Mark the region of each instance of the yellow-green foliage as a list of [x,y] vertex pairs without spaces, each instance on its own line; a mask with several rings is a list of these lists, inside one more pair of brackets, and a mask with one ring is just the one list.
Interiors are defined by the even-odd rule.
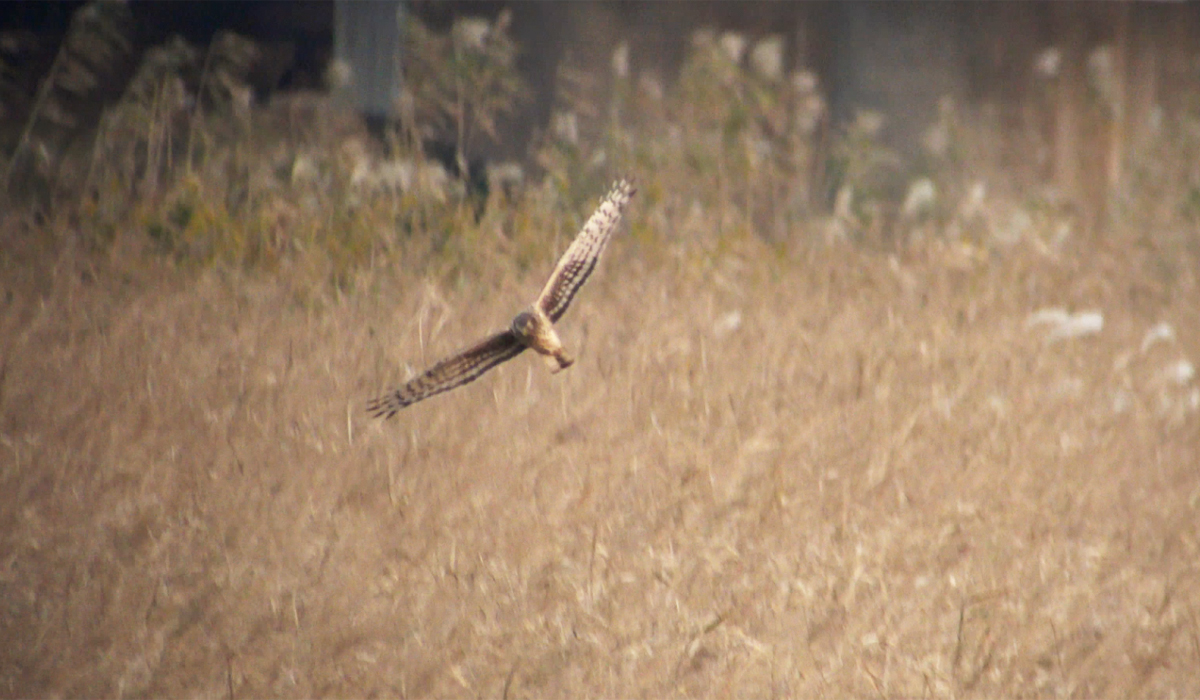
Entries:
[[[911,184],[898,158],[878,137],[885,115],[863,114],[833,135],[827,150],[823,89],[811,72],[770,67],[781,40],[697,31],[675,84],[663,85],[658,76],[630,74],[627,54],[607,77],[566,62],[559,69],[553,122],[530,147],[540,176],[482,201],[421,153],[423,136],[448,132],[462,150],[474,135],[488,134],[524,91],[515,70],[516,51],[504,16],[495,21],[460,20],[443,36],[411,19],[405,26],[405,91],[400,107],[408,120],[389,160],[361,145],[350,155],[346,143],[367,138],[358,131],[286,126],[279,110],[251,106],[243,75],[257,50],[250,42],[226,33],[202,51],[176,39],[148,51],[121,99],[104,114],[74,190],[59,194],[54,220],[90,222],[80,236],[98,248],[134,236],[178,264],[273,269],[285,260],[303,258],[327,280],[348,280],[360,266],[386,258],[420,266],[447,280],[481,273],[487,265],[512,265],[523,271],[553,262],[544,245],[568,240],[615,174],[635,176],[646,218],[632,220],[629,231],[651,256],[655,245],[687,240],[711,251],[726,249],[726,239],[761,238],[780,252],[807,241],[838,236],[861,241],[865,231],[899,242],[916,233],[964,237],[984,246],[1000,228],[1054,240],[1071,217],[1067,206],[1039,190],[1011,199],[1014,212],[984,214],[963,204],[972,188],[992,197],[1001,174],[976,158],[974,144],[996,138],[959,117],[955,103],[945,100],[934,120],[946,141],[940,155],[922,163],[937,191],[931,214],[918,222],[897,217],[880,202],[900,200]],[[1163,157],[1141,159],[1132,170],[1134,187],[1111,211],[1162,227],[1174,219],[1198,222],[1195,187],[1180,191],[1178,182],[1197,182],[1187,114],[1175,118],[1146,151]],[[830,215],[835,193],[846,206]]]

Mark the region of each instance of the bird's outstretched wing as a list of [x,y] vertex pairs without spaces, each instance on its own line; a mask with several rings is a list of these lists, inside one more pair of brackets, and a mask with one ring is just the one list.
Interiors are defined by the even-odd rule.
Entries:
[[575,295],[591,274],[609,240],[619,224],[623,210],[636,190],[625,178],[617,181],[561,258],[535,304],[553,322],[558,320],[565,312]]
[[439,362],[422,374],[414,378],[401,387],[369,402],[368,411],[376,417],[389,418],[402,408],[434,395],[473,381],[490,369],[520,354],[526,347],[511,330],[496,334],[469,348]]

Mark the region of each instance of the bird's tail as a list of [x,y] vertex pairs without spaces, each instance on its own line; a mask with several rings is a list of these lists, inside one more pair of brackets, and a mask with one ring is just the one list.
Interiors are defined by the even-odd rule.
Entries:
[[566,350],[561,348],[552,355],[543,355],[544,360],[552,373],[556,373],[574,364],[575,360]]

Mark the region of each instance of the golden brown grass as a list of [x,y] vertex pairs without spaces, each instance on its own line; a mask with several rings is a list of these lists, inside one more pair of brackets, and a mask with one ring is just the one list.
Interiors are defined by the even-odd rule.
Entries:
[[[745,77],[711,42],[699,42],[680,91],[665,98],[626,75],[614,79],[613,104],[589,111],[567,99],[555,109],[612,117],[598,148],[546,138],[534,145],[548,178],[489,201],[479,222],[455,190],[370,192],[357,181],[369,159],[351,121],[319,99],[308,116],[285,109],[246,115],[249,136],[216,140],[183,171],[147,168],[145,194],[127,192],[131,173],[95,171],[96,191],[34,228],[8,209],[0,229],[0,695],[207,697],[1200,697],[1200,383],[1165,374],[1179,360],[1200,361],[1200,251],[1189,211],[1195,131],[1180,127],[1161,138],[1161,165],[1115,214],[1106,239],[1049,245],[1061,213],[993,169],[985,213],[958,211],[975,178],[946,169],[935,215],[917,223],[886,217],[868,198],[849,205],[839,234],[811,206],[812,114],[795,112],[815,95]],[[628,224],[559,330],[579,363],[554,376],[534,357],[519,357],[473,384],[406,409],[389,423],[368,418],[365,401],[442,356],[501,326],[535,295],[563,246],[613,175],[625,168],[640,181]],[[1050,343],[1028,315],[1053,306],[1104,313],[1100,334]],[[1165,321],[1176,337],[1146,345],[1147,332]],[[391,164],[425,168],[413,152]],[[963,150],[986,152],[987,133]]]
[[[444,285],[405,265],[364,269],[341,292],[313,293],[286,266],[266,277],[212,270],[185,277],[143,272],[132,282],[63,254],[41,294],[7,269],[0,392],[0,592],[0,693],[6,696],[480,697],[1186,697],[1200,695],[1200,496],[1197,412],[1158,372],[1176,358],[1200,356],[1195,260],[1169,282],[1154,277],[1156,251],[1124,244],[1072,249],[1056,260],[1021,246],[985,264],[965,262],[937,243],[888,257],[840,245],[782,256],[749,238],[727,240],[720,254],[680,241],[653,246],[622,234],[562,328],[579,364],[555,376],[526,356],[469,385],[377,423],[363,411],[367,397],[503,322],[538,290],[553,251],[519,274],[483,253],[473,261],[495,285]],[[1107,324],[1098,336],[1050,343],[1024,323],[1031,310],[1053,304],[1103,310]],[[1139,352],[1144,333],[1160,320],[1172,323],[1179,337]],[[643,199],[632,206],[633,228],[642,231],[655,216]]]

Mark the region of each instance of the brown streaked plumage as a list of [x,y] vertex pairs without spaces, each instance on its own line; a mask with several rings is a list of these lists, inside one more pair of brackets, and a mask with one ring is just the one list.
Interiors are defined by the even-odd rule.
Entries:
[[369,402],[368,410],[372,415],[389,418],[402,408],[434,395],[473,381],[490,369],[518,355],[529,347],[544,357],[554,372],[568,367],[575,361],[565,349],[552,324],[561,318],[577,293],[594,270],[602,253],[619,223],[624,208],[636,190],[626,179],[618,180],[560,259],[537,300],[513,319],[510,329],[496,334],[438,363],[403,386]]

